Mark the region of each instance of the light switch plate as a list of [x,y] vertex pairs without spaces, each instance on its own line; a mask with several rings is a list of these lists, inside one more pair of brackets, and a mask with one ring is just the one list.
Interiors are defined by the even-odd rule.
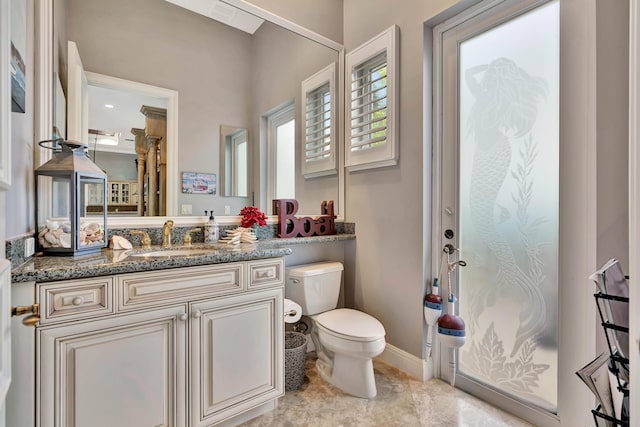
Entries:
[[30,257],[34,255],[35,249],[35,241],[33,237],[32,237],[25,239],[24,246],[24,257]]
[[230,207],[229,205],[225,205],[224,208],[224,215],[229,215],[231,214]]
[[181,214],[186,215],[191,215],[192,213],[192,205],[188,204],[182,204],[181,207]]

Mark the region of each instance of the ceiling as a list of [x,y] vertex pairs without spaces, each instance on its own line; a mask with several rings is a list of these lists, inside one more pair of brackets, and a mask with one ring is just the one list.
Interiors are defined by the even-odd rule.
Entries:
[[218,0],[165,0],[169,2],[210,18],[246,32],[252,34],[257,30],[264,21],[257,17]]
[[[119,90],[88,85],[89,120],[88,127],[103,133],[116,134],[118,145],[107,145],[99,143],[101,138],[90,131],[88,143],[90,150],[104,151],[135,154],[134,143],[134,137],[131,132],[131,128],[145,128],[145,116],[139,111],[143,105],[164,108],[168,107],[166,98],[160,98]],[[111,104],[112,108],[106,107]]]

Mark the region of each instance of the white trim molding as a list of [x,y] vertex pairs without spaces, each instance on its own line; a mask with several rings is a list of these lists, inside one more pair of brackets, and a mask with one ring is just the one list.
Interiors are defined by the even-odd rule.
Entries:
[[382,361],[396,368],[414,378],[424,382],[432,378],[433,378],[433,358],[428,361],[424,360],[394,346],[387,343],[384,351],[378,358]]
[[346,54],[346,69],[344,74],[345,96],[345,124],[344,153],[345,165],[350,172],[396,165],[399,158],[399,128],[398,124],[399,94],[399,73],[400,31],[398,25],[394,25],[383,32]]
[[640,373],[638,369],[640,365],[640,291],[638,287],[638,279],[640,272],[640,186],[637,182],[640,178],[640,7],[636,1],[630,1],[629,42],[629,273],[630,277],[629,282],[629,335],[630,347],[629,351],[630,373],[630,390],[634,390],[629,396],[630,412],[636,417],[640,410],[640,394],[636,391],[640,390]]
[[7,190],[11,184],[11,88],[9,67],[5,65],[10,63],[11,54],[10,51],[10,4],[9,0],[0,0],[0,63],[5,64],[0,70],[0,190]]

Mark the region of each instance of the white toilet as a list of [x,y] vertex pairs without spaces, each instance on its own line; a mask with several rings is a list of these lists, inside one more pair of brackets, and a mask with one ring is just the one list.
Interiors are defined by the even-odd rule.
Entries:
[[374,398],[377,393],[374,376],[372,358],[382,353],[385,347],[385,331],[383,325],[376,319],[364,313],[352,309],[336,308],[340,291],[343,266],[338,262],[326,262],[288,267],[286,271],[286,280],[285,297],[302,306],[302,314],[311,318],[311,337],[316,349],[318,357],[316,364],[319,373],[323,379],[347,393],[362,398]]

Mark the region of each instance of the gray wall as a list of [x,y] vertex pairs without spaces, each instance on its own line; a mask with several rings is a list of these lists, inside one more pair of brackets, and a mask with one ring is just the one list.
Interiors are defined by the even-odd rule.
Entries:
[[6,215],[0,215],[0,217],[5,218],[6,236],[9,238],[31,232],[35,230],[33,174],[33,163],[34,143],[33,139],[34,125],[34,41],[33,2],[27,2],[27,26],[26,30],[27,38],[27,52],[23,52],[26,68],[26,113],[11,113],[11,147],[12,153],[11,166],[12,184],[10,190],[5,194]]
[[[344,45],[348,52],[393,24],[400,26],[400,161],[398,166],[346,174],[347,219],[357,224],[358,235],[355,262],[355,284],[346,302],[375,316],[386,326],[388,343],[417,356],[422,356],[423,326],[421,306],[425,283],[431,278],[429,243],[421,237],[429,235],[429,224],[423,224],[423,213],[430,211],[430,188],[423,188],[423,169],[423,157],[430,154],[430,135],[423,136],[423,43],[423,23],[458,2],[451,0],[428,2],[408,0],[400,7],[389,1],[349,0],[344,2]],[[613,9],[608,1],[603,4],[596,2],[598,24],[597,89],[597,116],[597,156],[597,202],[598,264],[611,257],[619,257],[626,266],[628,248],[627,205],[627,31],[621,23],[627,23],[626,1]],[[580,22],[586,17],[574,13],[573,22]],[[584,86],[575,90],[579,93],[587,92]],[[565,122],[574,128],[580,124]],[[398,306],[403,308],[399,316]]]
[[[177,90],[179,94],[179,171],[219,173],[219,129],[222,124],[251,128],[249,139],[256,151],[258,146],[259,126],[256,118],[261,113],[288,98],[299,97],[300,81],[317,71],[316,64],[326,65],[329,48],[320,49],[313,43],[267,22],[252,36],[166,2],[147,0],[132,2],[121,0],[111,2],[68,0],[68,39],[76,41],[86,70]],[[232,214],[236,214],[242,207],[252,203],[252,198],[223,198],[212,196],[178,194],[178,204],[191,204],[195,215],[213,207],[218,215],[222,214],[224,205],[230,205]],[[318,206],[310,212],[317,212],[326,192],[324,188],[333,188],[337,201],[337,179],[325,178],[308,181],[299,179],[296,184],[299,195],[313,198]],[[251,167],[257,200],[260,195],[260,175],[256,160]],[[262,207],[268,209],[270,202]],[[114,27],[113,22],[122,23]]]
[[[299,214],[320,214],[320,203],[324,200],[334,200],[336,208],[340,209],[338,205],[338,174],[310,179],[306,179],[299,173],[302,156],[301,146],[303,117],[301,115],[301,82],[329,64],[339,61],[337,52],[301,37],[295,36],[290,32],[272,24],[266,23],[255,33],[252,46],[253,52],[252,76],[254,90],[252,104],[252,135],[259,135],[262,124],[262,117],[268,112],[278,106],[293,100],[295,104],[296,132],[296,198],[299,203]],[[266,181],[259,178],[266,175],[267,161],[267,149],[262,136],[260,146],[254,146],[258,151],[254,151],[254,159],[260,159],[260,163],[255,163],[260,172],[254,175],[254,188],[266,207],[268,213],[271,213],[271,200],[266,200]],[[286,64],[297,64],[293,67],[287,67]]]
[[[106,2],[99,0],[68,0],[67,17],[67,37],[77,43],[85,70],[179,91],[179,150],[178,173],[185,171],[219,173],[219,126],[225,124],[246,127],[249,122],[250,80],[250,53],[251,37],[247,34],[164,1],[148,0],[117,0]],[[247,199],[222,199],[217,196],[180,194],[177,202],[193,205],[193,214],[201,214],[214,206],[217,213],[223,213],[222,204],[235,204],[234,211],[247,204]]]
[[394,24],[400,26],[400,75],[399,112],[400,156],[399,165],[346,174],[346,207],[347,219],[356,223],[358,236],[355,263],[355,286],[347,292],[347,303],[372,315],[382,322],[386,330],[387,343],[421,358],[423,351],[423,324],[422,303],[426,281],[431,275],[428,265],[423,267],[430,256],[423,252],[423,237],[429,230],[429,224],[423,224],[423,196],[430,197],[423,187],[423,57],[423,23],[456,1],[450,0],[431,1],[405,0],[400,8],[394,1],[349,0],[344,2],[344,42],[347,53]]
[[601,264],[614,257],[620,260],[624,268],[628,271],[628,201],[627,186],[628,172],[628,149],[629,55],[629,1],[596,1],[597,95],[597,133],[598,147],[597,151],[598,167],[597,175],[598,181],[598,244],[597,263]]
[[135,154],[116,153],[101,151],[94,152],[93,150],[89,150],[89,155],[106,173],[109,180],[137,180],[137,174],[135,164],[137,157]]
[[[618,258],[626,273],[629,272],[628,188],[628,143],[629,61],[629,27],[629,1],[595,1],[596,10],[597,88],[597,127],[596,132],[598,144],[597,151],[597,196],[598,200],[597,221],[598,238],[596,259],[597,265],[601,265],[611,258]],[[606,339],[597,318],[596,322],[597,340],[597,348],[602,351],[606,350]]]

